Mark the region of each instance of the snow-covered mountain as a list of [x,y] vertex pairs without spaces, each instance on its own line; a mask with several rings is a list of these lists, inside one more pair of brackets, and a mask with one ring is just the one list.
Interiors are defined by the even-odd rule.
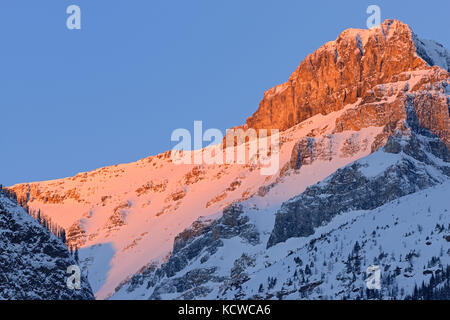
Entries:
[[169,152],[130,163],[103,168],[65,179],[16,185],[10,188],[22,205],[41,212],[66,229],[69,243],[80,248],[80,258],[97,298],[127,299],[280,298],[367,298],[363,280],[367,266],[377,264],[383,268],[384,297],[406,298],[414,289],[432,278],[437,289],[445,288],[450,257],[448,245],[450,206],[445,196],[449,189],[450,105],[449,69],[450,53],[436,42],[420,40],[406,24],[389,19],[378,27],[367,30],[347,29],[334,41],[327,43],[305,59],[287,82],[266,92],[258,110],[241,128],[280,129],[279,171],[271,176],[260,175],[261,164],[180,165],[173,162]]
[[[260,209],[260,198],[226,208],[222,218],[211,223],[199,221],[177,238],[172,256],[162,267],[150,266],[121,287],[114,298],[153,299],[321,299],[349,299],[378,297],[404,299],[414,294],[414,288],[446,273],[445,278],[434,285],[439,288],[449,284],[450,226],[448,196],[450,189],[449,178],[439,170],[402,152],[393,155],[388,149],[379,151],[338,171],[330,177],[282,205],[273,222],[273,209]],[[365,285],[366,270],[369,265],[378,265],[382,271],[382,291],[368,291]],[[382,195],[374,199],[374,194],[380,188]]]
[[67,285],[68,278],[72,275],[67,273],[69,267],[77,264],[65,245],[51,233],[30,216],[15,202],[0,190],[0,300],[77,300],[94,299],[94,295],[86,278],[81,278],[80,288],[70,289]]

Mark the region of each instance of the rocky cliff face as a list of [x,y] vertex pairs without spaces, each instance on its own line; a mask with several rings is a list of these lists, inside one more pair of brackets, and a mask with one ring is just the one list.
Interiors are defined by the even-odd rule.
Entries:
[[266,246],[270,247],[294,237],[307,237],[313,235],[316,229],[327,224],[337,215],[354,210],[372,210],[392,201],[418,191],[432,187],[445,181],[436,177],[427,169],[426,165],[433,165],[445,176],[450,176],[450,152],[440,139],[414,135],[405,139],[405,136],[390,136],[388,142],[384,148],[384,152],[404,155],[400,160],[375,177],[368,177],[364,175],[361,164],[357,163],[339,170],[321,184],[309,188],[301,195],[283,204],[280,210],[277,214],[273,231]]
[[[259,109],[242,127],[280,129],[279,171],[271,176],[261,176],[261,164],[247,163],[243,165],[175,165],[167,152],[132,163],[103,168],[65,179],[16,185],[8,189],[17,195],[19,202],[44,213],[65,228],[70,242],[81,247],[81,263],[89,272],[89,277],[98,298],[144,299],[251,298],[287,298],[324,297],[320,291],[325,290],[335,299],[362,296],[355,286],[363,275],[361,271],[343,272],[341,263],[351,253],[358,233],[360,249],[366,250],[360,265],[367,265],[374,259],[403,269],[401,285],[405,292],[394,297],[404,298],[416,281],[426,280],[423,276],[411,279],[411,273],[422,269],[427,262],[422,260],[413,267],[404,264],[404,256],[419,243],[433,241],[421,257],[435,261],[429,264],[444,269],[450,255],[439,251],[448,228],[436,231],[431,223],[448,226],[448,215],[444,204],[431,213],[425,233],[409,237],[416,220],[396,224],[395,204],[406,197],[447,184],[434,194],[433,201],[444,201],[448,189],[450,129],[449,55],[445,48],[433,42],[421,40],[405,25],[397,21],[387,21],[379,27],[369,30],[348,30],[306,58],[286,83],[267,91]],[[398,263],[379,258],[385,251],[372,249],[381,239],[368,239],[355,219],[363,212],[362,219],[378,236],[396,229],[392,242],[408,244],[391,252]],[[319,257],[314,242],[321,243],[331,257]],[[337,264],[333,272],[317,266],[317,262],[326,265],[331,258]],[[416,219],[405,202],[399,215]],[[324,235],[321,230],[340,221],[340,225]],[[383,224],[393,214],[395,218],[389,229]],[[421,194],[420,203],[432,204],[425,194]],[[386,215],[379,219],[375,214],[381,210]],[[372,217],[380,224],[371,228]],[[275,274],[284,279],[282,283],[273,278]],[[327,280],[321,273],[333,275]],[[441,261],[436,265],[436,254]]]
[[[450,152],[442,141],[429,132],[398,131],[388,138],[387,144],[369,156],[338,170],[334,174],[283,204],[272,222],[270,211],[255,208],[256,199],[233,205],[224,210],[222,218],[214,221],[198,221],[176,237],[172,253],[160,267],[154,265],[147,267],[117,288],[116,298],[129,296],[151,299],[297,299],[389,298],[404,299],[413,296],[413,287],[447,270],[450,263],[450,254],[448,250],[449,217],[445,196],[450,184]],[[383,290],[376,292],[366,292],[364,282],[368,275],[364,272],[371,263],[383,267]],[[445,285],[448,276],[446,275],[432,286],[440,287]],[[432,298],[447,297],[437,292]],[[305,162],[299,170],[309,166],[310,162]],[[272,224],[272,232],[267,232]]]
[[[379,27],[369,30],[348,30],[305,59],[287,82],[266,92],[260,107],[244,127],[298,131],[321,119],[321,115],[335,115],[332,121],[313,126],[294,141],[289,159],[280,172],[279,182],[261,187],[257,195],[225,209],[221,219],[207,223],[198,221],[176,237],[173,250],[166,263],[159,266],[152,265],[119,286],[114,297],[133,296],[148,299],[280,299],[325,298],[330,299],[383,297],[402,299],[413,296],[413,287],[440,274],[437,287],[443,287],[449,276],[445,273],[450,261],[450,252],[446,250],[449,218],[443,194],[447,193],[450,174],[449,67],[450,56],[445,48],[433,42],[420,40],[407,26],[397,21],[387,21]],[[307,188],[275,210],[261,199],[274,197],[284,178],[303,174],[311,170],[323,169],[319,164],[329,164],[367,151],[370,155],[338,170],[322,181]],[[364,284],[365,270],[371,263],[383,267],[383,289],[379,292],[366,292]],[[404,199],[417,194],[417,210]],[[366,130],[375,129],[374,137],[369,137]],[[300,179],[290,187],[300,189]]]
[[77,264],[63,243],[33,219],[20,207],[0,192],[0,300],[75,300],[94,299],[92,291],[85,277],[81,278],[81,289],[68,289],[67,280],[71,274],[67,274],[67,267]]
[[[447,50],[438,44],[420,40],[407,25],[395,20],[387,20],[378,27],[368,30],[350,29],[344,32],[335,40],[326,44],[304,59],[286,83],[273,88],[266,92],[258,110],[247,121],[247,128],[263,128],[285,130],[317,114],[325,115],[342,109],[347,105],[358,101],[360,115],[348,115],[347,125],[357,126],[361,124],[368,126],[375,122],[388,122],[402,116],[402,110],[390,110],[391,106],[402,106],[408,99],[408,103],[415,106],[432,105],[425,113],[419,113],[419,119],[422,125],[436,133],[448,144],[450,143],[448,117],[449,99],[441,99],[442,86],[448,84],[450,55]],[[418,76],[417,85],[411,88],[399,88],[409,94],[399,92],[390,92],[391,84],[402,82],[408,79],[413,75]],[[436,84],[441,87],[432,97],[427,98],[423,97],[423,90]],[[379,105],[381,97],[392,97],[391,101],[386,101]],[[432,69],[432,66],[439,66],[442,70]]]

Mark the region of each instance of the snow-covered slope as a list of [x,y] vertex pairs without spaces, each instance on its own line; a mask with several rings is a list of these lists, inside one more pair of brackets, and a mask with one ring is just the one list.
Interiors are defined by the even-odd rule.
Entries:
[[[379,265],[383,270],[383,296],[387,298],[392,290],[397,290],[396,297],[403,298],[413,294],[414,285],[430,279],[430,275],[450,265],[449,237],[450,233],[450,206],[447,197],[450,186],[450,154],[440,139],[414,134],[408,137],[400,135],[391,138],[384,148],[339,170],[331,176],[284,203],[279,210],[269,205],[272,193],[277,194],[284,191],[284,185],[276,185],[268,193],[228,207],[219,220],[211,221],[199,220],[177,237],[172,254],[163,266],[149,266],[122,286],[113,298],[154,299],[193,299],[318,298],[337,299],[362,297],[365,292],[364,272],[369,265]],[[358,252],[352,252],[358,241]]]
[[[19,202],[33,210],[39,210],[67,230],[70,244],[80,247],[80,258],[97,298],[174,298],[232,297],[226,291],[247,298],[247,293],[237,293],[229,282],[238,271],[232,272],[233,268],[249,268],[247,258],[237,261],[247,250],[270,264],[286,255],[284,241],[311,235],[316,227],[334,220],[345,206],[356,208],[356,199],[347,202],[333,201],[331,209],[338,208],[308,226],[301,224],[284,224],[280,209],[288,200],[315,189],[307,189],[357,160],[368,161],[367,168],[360,162],[357,172],[364,172],[368,188],[372,185],[370,169],[384,174],[388,164],[395,167],[397,189],[385,190],[388,195],[393,190],[396,198],[445,182],[448,171],[444,154],[450,144],[449,99],[450,95],[449,74],[445,69],[435,47],[415,39],[409,27],[396,21],[388,21],[378,28],[367,30],[347,30],[335,41],[327,43],[304,61],[287,83],[267,91],[259,109],[244,128],[273,128],[279,125],[284,129],[279,135],[279,171],[271,176],[261,175],[260,164],[180,165],[173,163],[169,152],[132,163],[103,168],[65,179],[16,185],[9,189],[17,195]],[[372,205],[359,208],[367,211],[393,200],[388,197],[382,198],[374,191]],[[411,166],[419,171],[411,176],[410,189],[400,189],[404,181],[399,173],[408,172]],[[211,279],[213,285],[224,284],[220,292],[203,283],[203,279]],[[294,210],[291,216],[294,221],[303,215]],[[327,192],[318,192],[317,199],[328,198]],[[204,239],[194,245],[191,240],[198,237]],[[211,268],[197,268],[203,262]],[[423,177],[427,183],[415,185]],[[379,151],[386,145],[391,152]],[[423,155],[411,163],[408,159]],[[432,57],[426,61],[423,52]],[[303,226],[310,232],[304,233]]]
[[430,66],[436,65],[450,72],[450,52],[441,44],[435,41],[431,40],[427,40],[421,39],[415,34],[413,37],[416,47],[418,55],[427,62]]
[[[318,229],[309,237],[292,239],[286,243],[265,250],[264,245],[254,246],[237,237],[224,240],[221,248],[211,257],[206,249],[198,256],[202,257],[191,262],[190,268],[171,278],[159,283],[153,279],[150,269],[135,277],[113,297],[119,299],[144,299],[148,298],[171,299],[281,299],[344,299],[367,298],[365,280],[369,277],[365,270],[371,265],[378,265],[382,271],[382,292],[372,291],[374,297],[380,294],[386,299],[393,298],[402,299],[413,295],[414,287],[430,281],[432,275],[438,275],[450,265],[450,224],[448,202],[445,201],[450,191],[450,183],[446,182],[386,204],[376,209],[351,211],[335,218],[327,225]],[[361,248],[355,253],[355,247]]]
[[9,199],[0,189],[0,300],[61,300],[67,300],[94,299],[93,293],[86,278],[81,278],[81,290],[72,290],[67,287],[67,279],[71,275],[67,273],[67,267],[77,264],[63,243],[31,217],[16,203]]
[[[266,192],[275,185],[282,186],[268,198],[266,206],[276,206],[313,184],[325,178],[339,168],[370,153],[373,142],[382,131],[382,127],[370,127],[357,132],[348,131],[331,135],[336,117],[344,111],[326,116],[318,115],[298,126],[281,134],[280,168],[289,167],[295,143],[316,129],[328,137],[323,138],[323,144],[328,150],[308,168],[294,175],[286,175],[282,172],[273,176],[262,176],[257,165],[175,165],[167,154],[148,158],[135,163],[100,169],[90,173],[85,173],[72,178],[19,186],[13,189],[19,194],[24,194],[19,188],[26,189],[27,203],[31,210],[38,210],[66,229],[72,245],[79,245],[81,263],[88,271],[90,282],[98,298],[105,298],[112,294],[119,284],[150,263],[161,264],[172,251],[174,238],[201,216],[212,219],[220,217],[223,209],[230,204]],[[358,148],[349,152],[346,147],[350,143],[358,144]]]

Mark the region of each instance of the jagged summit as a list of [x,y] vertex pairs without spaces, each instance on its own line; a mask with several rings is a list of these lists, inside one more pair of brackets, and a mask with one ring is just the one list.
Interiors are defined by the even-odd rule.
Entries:
[[[287,254],[284,240],[293,250],[297,237],[316,237],[317,228],[338,218],[349,208],[369,211],[364,219],[369,220],[379,206],[394,199],[447,182],[447,187],[436,194],[436,199],[448,190],[450,131],[450,92],[447,51],[433,42],[419,40],[407,25],[395,20],[388,20],[378,27],[368,30],[349,29],[308,56],[285,83],[266,92],[259,108],[247,122],[247,127],[280,129],[279,171],[271,176],[261,176],[259,164],[230,165],[226,164],[176,165],[168,152],[132,163],[103,168],[60,180],[20,184],[9,188],[21,203],[33,210],[39,210],[66,229],[69,243],[80,247],[81,264],[88,270],[90,282],[97,298],[215,298],[214,293],[226,298],[253,297],[256,292],[241,293],[238,285],[246,281],[245,270],[253,265],[253,286],[260,286],[260,276],[271,276],[269,267],[278,259],[282,265]],[[431,221],[448,225],[448,216],[439,208]],[[403,186],[404,181],[409,188],[396,190],[384,189],[383,199],[377,191],[379,187],[391,184]],[[268,295],[283,291],[271,282],[264,290]],[[407,234],[412,225],[403,223],[398,227]],[[295,206],[282,205],[290,199],[300,199]],[[317,282],[304,283],[302,287],[315,289]],[[396,259],[409,253],[402,249],[395,253]],[[311,216],[311,223],[295,221]],[[353,181],[359,182],[360,190],[353,190]],[[402,234],[395,233],[397,242],[403,241]],[[352,221],[343,218],[354,233]],[[371,191],[374,199],[368,199],[365,190]],[[338,170],[358,162],[357,167]],[[437,237],[433,247],[440,251]],[[338,239],[341,231],[335,229],[334,236]],[[327,208],[324,217],[316,213]],[[349,250],[341,250],[340,254],[343,258]],[[431,233],[434,226],[430,224],[427,232]],[[267,243],[271,251],[266,258]],[[303,199],[308,207],[300,207]],[[341,188],[336,188],[336,181],[341,183]],[[327,185],[315,185],[325,181]]]
[[368,30],[358,29],[349,29],[343,32],[336,40],[327,43],[303,60],[287,82],[271,89],[266,92],[258,110],[246,121],[246,126],[252,128],[270,128],[285,130],[317,114],[325,115],[342,109],[345,105],[354,103],[359,99],[364,100],[371,97],[378,86],[396,82],[408,73],[420,71],[427,72],[435,65],[445,70],[437,71],[442,77],[448,79],[448,68],[450,60],[450,55],[445,48],[434,42],[420,40],[411,30],[409,26],[397,20],[387,20],[379,26]]

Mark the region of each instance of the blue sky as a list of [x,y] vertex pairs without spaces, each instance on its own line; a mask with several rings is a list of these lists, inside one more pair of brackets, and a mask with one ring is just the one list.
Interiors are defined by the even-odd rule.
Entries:
[[[103,166],[132,161],[170,149],[175,145],[169,138],[175,128],[193,129],[193,120],[202,120],[205,128],[225,129],[243,123],[257,108],[264,91],[286,80],[304,57],[349,27],[364,28],[367,18],[366,9],[369,4],[380,5],[383,19],[395,18],[410,24],[415,32],[422,37],[436,40],[450,48],[449,20],[450,4],[449,0],[411,1],[340,1],[184,0],[175,1],[139,0],[128,1],[84,0],[1,0],[0,5],[0,31],[1,35],[0,64],[0,153],[0,183],[5,185],[70,176]],[[66,8],[73,3],[80,6],[82,14],[82,30],[66,29]]]

